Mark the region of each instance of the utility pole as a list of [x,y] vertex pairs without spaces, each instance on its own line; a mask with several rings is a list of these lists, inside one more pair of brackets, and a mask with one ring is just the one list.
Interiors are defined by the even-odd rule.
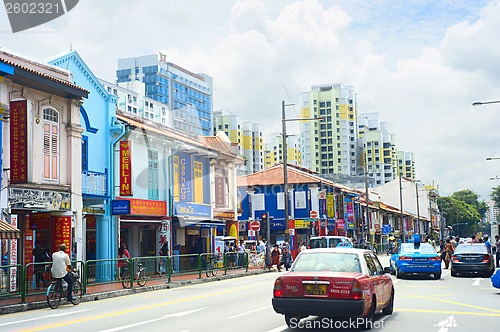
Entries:
[[[369,216],[369,198],[368,185],[367,174],[366,155],[365,158],[364,172],[365,178],[365,185],[366,205],[366,221],[367,225],[370,225]],[[365,248],[364,249],[365,244],[364,227],[365,226],[363,221],[362,228],[362,244],[364,250]]]
[[402,185],[401,176],[401,172],[399,172],[399,182],[400,200],[400,213],[401,227],[400,232],[401,230],[401,237],[403,243],[404,241],[404,234],[403,223],[404,225],[403,218],[403,210],[402,191]]
[[[285,211],[284,209],[285,217],[285,229],[289,229],[289,213],[288,189],[287,166],[287,142],[285,109],[285,102],[283,99],[282,104],[282,154],[283,166],[284,188],[284,203]],[[289,233],[288,236],[289,238]]]

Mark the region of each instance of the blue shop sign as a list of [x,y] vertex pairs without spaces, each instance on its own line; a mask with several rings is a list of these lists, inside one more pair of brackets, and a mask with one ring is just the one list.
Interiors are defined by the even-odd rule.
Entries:
[[346,222],[345,225],[346,229],[355,229],[355,223],[351,222]]
[[391,225],[387,224],[388,225],[382,225],[382,232],[383,234],[387,234],[391,233]]
[[174,202],[174,210],[175,215],[185,216],[189,216],[204,217],[211,218],[211,206],[209,205],[205,205],[193,203],[186,203]]
[[112,214],[115,215],[119,215],[130,214],[130,201],[128,200],[112,200],[111,205]]

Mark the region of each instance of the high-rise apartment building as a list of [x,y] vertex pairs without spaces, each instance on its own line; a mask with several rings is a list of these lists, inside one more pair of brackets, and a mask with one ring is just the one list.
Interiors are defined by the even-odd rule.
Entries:
[[367,169],[367,173],[368,177],[373,178],[376,185],[384,184],[394,179],[397,175],[397,165],[395,139],[395,135],[388,132],[386,122],[380,122],[380,115],[377,113],[365,113],[359,115],[359,142],[363,152],[360,165],[364,165],[366,161]]
[[[270,143],[265,143],[265,168],[269,167],[278,163],[283,163],[283,142],[281,133],[270,133]],[[288,152],[287,157],[287,163],[295,165],[301,165],[301,135],[287,135],[287,148]]]
[[[495,201],[490,200],[489,202],[488,200],[488,209],[486,215],[487,221],[490,225],[491,229],[491,237],[490,241],[495,238],[494,237],[495,235],[499,235],[500,226],[498,221],[499,217],[500,211],[499,207],[496,205]],[[496,249],[499,250],[499,248]]]
[[302,166],[325,175],[343,174],[355,176],[364,172],[359,166],[360,151],[358,147],[358,108],[357,95],[352,86],[346,86],[341,83],[317,85],[312,86],[310,91],[302,93],[300,97],[300,118],[306,118],[325,117],[324,121],[301,121],[301,152]]
[[411,179],[415,180],[416,177],[415,172],[415,157],[414,153],[402,151],[398,151],[396,152],[397,158],[397,175],[401,174],[401,176]]
[[119,59],[117,73],[117,83],[140,81],[145,84],[145,93],[147,97],[168,105],[171,113],[169,126],[188,133],[202,135],[212,135],[213,91],[212,78],[205,74],[196,74],[175,64],[166,61],[166,56],[162,53]]
[[123,82],[118,84],[112,83],[102,79],[99,79],[100,82],[109,93],[118,96],[117,108],[121,111],[162,124],[167,126],[171,126],[170,116],[171,116],[168,105],[153,99],[145,95],[145,84],[139,81]]
[[238,175],[245,175],[260,171],[264,169],[264,150],[262,134],[262,124],[245,121],[237,114],[226,111],[219,110],[214,112],[214,132],[223,131],[233,143],[238,143],[238,155],[244,156],[245,164],[236,168]]

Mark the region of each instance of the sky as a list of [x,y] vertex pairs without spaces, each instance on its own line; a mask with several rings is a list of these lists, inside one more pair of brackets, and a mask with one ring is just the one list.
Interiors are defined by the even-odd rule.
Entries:
[[[471,189],[487,201],[492,187],[500,185],[500,180],[489,180],[500,175],[500,160],[486,161],[486,157],[500,157],[500,103],[473,107],[472,102],[500,100],[500,44],[497,39],[500,28],[500,0],[369,0],[300,0],[295,1],[275,0],[142,0],[83,0],[68,13],[50,22],[23,32],[12,33],[6,13],[0,8],[0,48],[39,61],[46,61],[72,49],[78,51],[95,75],[114,82],[117,59],[161,52],[167,55],[167,60],[197,73],[209,74],[214,80],[214,110],[222,109],[240,114],[243,120],[262,123],[266,142],[270,133],[281,131],[281,100],[297,104],[299,93],[309,91],[312,85],[334,83],[352,85],[357,93],[360,113],[378,112],[382,121],[387,122],[389,131],[396,135],[397,149],[415,153],[417,179],[426,184],[438,184],[440,195],[447,196],[458,190]],[[287,107],[287,118],[298,117],[299,106]],[[294,133],[295,127],[291,124],[288,133]]]

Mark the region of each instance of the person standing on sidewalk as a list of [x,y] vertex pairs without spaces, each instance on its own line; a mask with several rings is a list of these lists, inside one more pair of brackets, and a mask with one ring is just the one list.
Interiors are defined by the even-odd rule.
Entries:
[[240,242],[238,246],[238,265],[242,267],[244,266],[245,248],[244,240],[242,239],[240,239]]
[[[33,249],[34,262],[37,263],[47,262],[50,261],[50,258],[46,248],[42,247],[39,241],[37,239],[35,242],[35,249]],[[44,277],[45,269],[45,265],[40,265],[36,264],[38,265],[34,265],[34,272],[36,279],[36,286],[37,290],[40,286],[41,281],[43,284],[43,288],[47,287],[46,286],[46,281]]]
[[446,241],[445,252],[446,252],[445,257],[445,268],[443,269],[448,269],[451,260],[451,256],[453,253],[454,249],[452,245],[450,240],[449,239]]

